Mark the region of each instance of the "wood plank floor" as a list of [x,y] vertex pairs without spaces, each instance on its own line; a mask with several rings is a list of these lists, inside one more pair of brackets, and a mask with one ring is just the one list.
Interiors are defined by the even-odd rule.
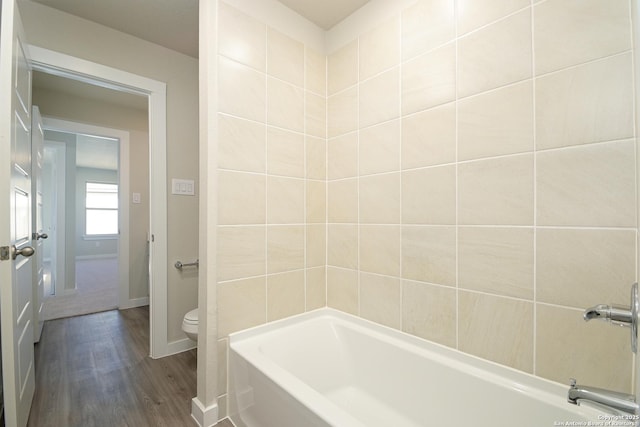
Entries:
[[190,416],[192,398],[196,393],[196,350],[156,360],[149,358],[149,313],[148,306],[120,311],[111,311],[76,317],[46,321],[41,341],[36,346],[36,390],[28,427],[80,427],[123,426],[140,427],[147,426],[160,427],[197,426]]

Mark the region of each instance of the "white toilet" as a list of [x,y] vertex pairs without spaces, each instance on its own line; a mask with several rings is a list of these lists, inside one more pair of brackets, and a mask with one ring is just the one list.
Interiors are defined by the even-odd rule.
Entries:
[[197,342],[198,338],[197,336],[198,332],[198,307],[186,313],[183,320],[182,329],[189,338]]

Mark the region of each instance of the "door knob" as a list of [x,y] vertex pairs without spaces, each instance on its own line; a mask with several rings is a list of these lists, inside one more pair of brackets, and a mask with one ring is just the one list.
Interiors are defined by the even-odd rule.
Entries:
[[48,235],[45,233],[40,234],[40,233],[35,232],[33,233],[32,234],[32,238],[33,240],[46,239],[48,238]]
[[25,257],[29,257],[33,255],[35,251],[33,247],[27,246],[24,247],[18,250],[14,244],[11,248],[12,255],[12,259],[15,260],[19,254]]

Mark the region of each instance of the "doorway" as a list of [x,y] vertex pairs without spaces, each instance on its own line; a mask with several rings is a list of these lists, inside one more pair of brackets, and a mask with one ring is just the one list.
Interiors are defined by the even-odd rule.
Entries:
[[[129,173],[121,170],[120,163],[128,164],[128,132],[96,128],[100,135],[73,132],[74,124],[46,119],[44,141],[45,151],[43,172],[45,176],[43,190],[43,227],[48,236],[44,249],[44,278],[45,285],[44,320],[48,320],[104,311],[118,308],[120,295],[124,298],[129,294],[129,259],[120,256],[120,223],[129,223],[129,210],[121,207],[127,203],[127,196],[121,191],[123,178],[128,181]],[[56,85],[50,81],[43,85],[39,73],[34,73],[34,99],[42,99],[50,113],[56,112],[57,98],[63,96],[65,105],[74,104],[69,98],[73,96],[70,91],[56,91]],[[75,103],[87,111],[94,101],[80,100]],[[148,279],[145,275],[143,293],[144,303],[148,303]],[[103,106],[103,100],[97,99],[97,105]],[[129,236],[124,236],[124,245],[129,240]],[[109,108],[106,102],[101,112]],[[140,163],[148,164],[148,157]],[[148,180],[144,183],[145,191],[148,187]],[[49,90],[48,96],[41,93]],[[121,293],[119,286],[126,288]]]
[[[155,359],[170,354],[167,332],[167,204],[166,135],[166,84],[161,82],[89,61],[30,45],[33,70],[67,78],[71,80],[84,82],[100,87],[145,97],[148,106],[149,122],[148,126],[149,180],[150,184],[148,201],[149,205],[148,254],[150,322],[150,356]],[[121,230],[121,235],[129,235],[129,230]]]

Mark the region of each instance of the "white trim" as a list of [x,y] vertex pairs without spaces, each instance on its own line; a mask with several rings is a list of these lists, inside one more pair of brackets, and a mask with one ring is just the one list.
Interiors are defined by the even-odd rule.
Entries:
[[169,354],[167,355],[172,355],[180,353],[191,350],[197,347],[197,343],[190,339],[185,337],[185,338],[174,341],[168,343],[167,349]]
[[117,258],[118,254],[116,253],[114,254],[106,254],[86,255],[76,255],[75,258],[76,261],[81,260],[91,260],[104,259],[108,259]]
[[207,408],[205,408],[197,397],[192,399],[192,409],[191,416],[200,427],[210,427],[215,425],[218,421],[218,405],[214,404]]
[[199,313],[197,361],[197,395],[192,408],[192,417],[202,425],[207,425],[204,420],[205,408],[210,407],[216,412],[207,420],[217,422],[217,412],[219,374],[218,369],[221,362],[218,356],[219,343],[216,338],[218,334],[216,278],[216,263],[218,211],[217,206],[217,171],[211,165],[218,165],[218,68],[218,0],[199,2],[199,107],[199,177],[200,187],[199,210],[199,237],[198,249],[200,264],[198,275],[198,305]]
[[[117,234],[109,235],[88,235],[84,234],[80,237],[85,241],[91,241],[116,240],[120,238],[121,237]],[[120,211],[122,211],[122,207],[120,207]]]
[[145,306],[149,305],[149,297],[143,297],[139,298],[131,299],[126,300],[124,304],[119,305],[118,309],[121,310]]
[[86,60],[33,45],[29,45],[29,49],[32,59],[32,69],[40,71],[106,88],[135,94],[151,96],[155,93],[166,93],[166,84],[162,82]]
[[52,271],[52,285],[53,295],[55,295],[60,283],[64,291],[64,283],[66,283],[66,223],[65,219],[66,205],[66,178],[65,174],[66,166],[66,146],[63,142],[51,141],[44,139],[44,147],[54,150],[55,154],[52,165],[55,172],[55,191],[56,197],[54,217],[55,221],[53,225],[55,229],[54,236],[49,236],[55,240],[49,241],[53,243],[51,250],[54,255],[50,259]]
[[45,297],[45,299],[48,298],[53,298],[63,296],[74,295],[78,292],[77,289],[77,284],[76,287],[71,289],[66,289],[64,288],[58,291],[56,291],[55,295],[50,295]]
[[167,355],[168,337],[167,317],[168,313],[167,294],[167,190],[166,133],[166,83],[68,55],[31,45],[29,48],[32,54],[33,65],[34,69],[122,91],[148,96],[149,102],[150,203],[150,228],[153,238],[150,247],[150,287],[150,356],[155,359]]

